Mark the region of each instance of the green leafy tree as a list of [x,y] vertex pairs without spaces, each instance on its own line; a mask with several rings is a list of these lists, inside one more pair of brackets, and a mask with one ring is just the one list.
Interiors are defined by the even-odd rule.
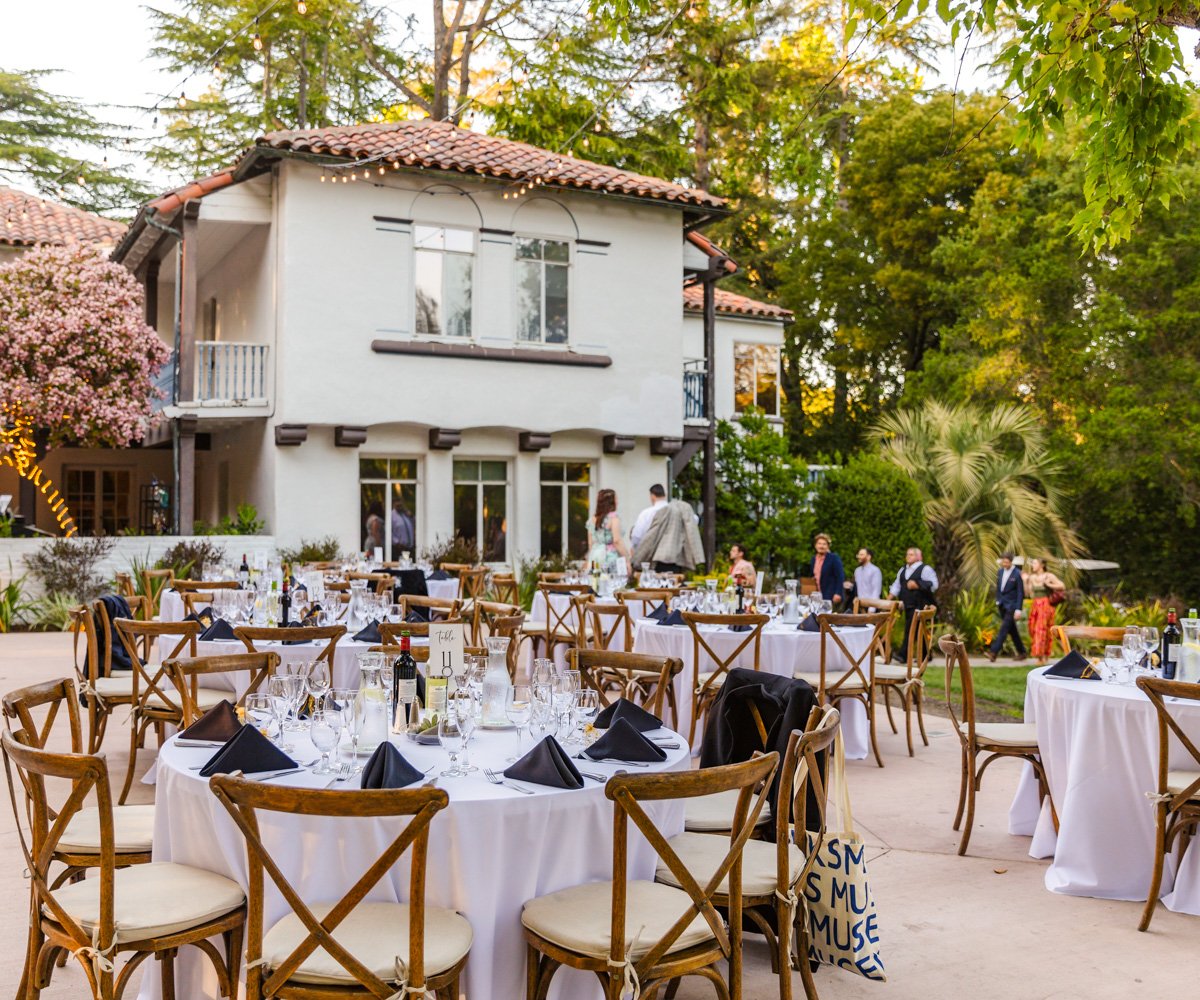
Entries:
[[855,552],[864,547],[873,551],[875,564],[881,568],[886,583],[904,563],[906,549],[915,545],[932,556],[932,538],[925,518],[923,498],[914,482],[897,466],[873,454],[866,453],[854,457],[844,467],[830,470],[819,483],[813,501],[813,519],[816,525],[831,536],[833,547],[846,561],[848,573],[852,572]]
[[44,195],[90,211],[106,213],[126,209],[147,197],[147,189],[121,170],[109,167],[104,152],[99,163],[87,158],[81,159],[74,149],[80,144],[106,148],[120,141],[116,127],[98,120],[92,110],[83,104],[44,89],[41,80],[49,71],[0,71],[0,180],[19,186],[31,184]]
[[918,408],[903,409],[883,417],[873,432],[883,459],[895,465],[919,489],[933,541],[931,562],[939,567],[940,592],[949,608],[958,589],[989,583],[1001,553],[1008,550],[1024,554],[1074,558],[1082,552],[1082,543],[1066,520],[1069,497],[1064,487],[1061,465],[1049,452],[1044,432],[1033,410],[1010,404],[988,409],[964,403],[953,407],[932,400]]

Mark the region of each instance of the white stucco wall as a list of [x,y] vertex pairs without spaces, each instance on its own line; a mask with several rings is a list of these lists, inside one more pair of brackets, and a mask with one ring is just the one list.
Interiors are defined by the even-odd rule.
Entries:
[[[716,416],[718,420],[734,418],[734,356],[735,344],[744,343],[782,345],[784,341],[784,326],[781,322],[753,319],[718,313],[714,340],[715,358],[714,367]],[[683,323],[684,330],[683,341],[684,357],[690,359],[702,359],[704,355],[703,344],[703,320],[701,314],[689,312],[684,314]]]

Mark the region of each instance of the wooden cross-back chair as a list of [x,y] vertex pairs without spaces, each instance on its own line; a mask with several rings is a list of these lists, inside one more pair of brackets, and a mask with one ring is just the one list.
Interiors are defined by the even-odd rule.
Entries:
[[[1039,783],[1039,800],[1044,801],[1050,794],[1038,746],[1036,725],[1029,723],[981,723],[977,721],[972,670],[964,643],[951,634],[939,639],[939,647],[946,657],[945,682],[945,696],[951,721],[960,740],[961,752],[961,770],[960,793],[953,829],[962,831],[958,854],[965,855],[972,831],[976,795],[980,788],[983,773],[990,764],[999,758],[1013,758],[1025,761],[1031,765]],[[956,711],[952,683],[955,672],[959,673],[961,693],[961,709]],[[1058,825],[1057,815],[1051,798],[1051,814],[1056,830]],[[984,757],[983,764],[977,763],[980,756]]]
[[[105,761],[96,755],[54,753],[32,746],[24,731],[0,734],[7,780],[17,819],[18,837],[31,885],[32,905],[26,957],[26,997],[35,998],[48,987],[59,955],[71,955],[80,962],[94,1000],[119,1000],[147,956],[158,959],[164,999],[174,1000],[174,958],[180,948],[193,945],[210,958],[221,996],[236,996],[246,898],[237,883],[210,872],[177,863],[155,862],[126,866],[116,850],[112,798]],[[90,795],[95,797],[100,859],[91,878],[55,886],[50,873],[65,838]],[[46,779],[68,780],[72,790],[55,814],[46,799]],[[22,824],[14,768],[30,797],[29,820]],[[224,955],[207,939],[223,937]],[[117,959],[127,957],[118,973]]]
[[[344,791],[288,788],[228,775],[212,776],[209,787],[242,833],[246,845],[248,884],[247,941],[247,998],[424,997],[459,1000],[459,979],[469,951],[472,933],[469,923],[458,912],[426,904],[427,854],[431,819],[449,803],[446,791],[432,787]],[[341,898],[315,901],[302,895],[282,870],[261,836],[263,813],[346,820],[348,826],[365,818],[410,818]],[[389,875],[406,852],[410,858],[407,903],[367,902],[367,896]],[[268,928],[264,917],[267,878],[287,905],[288,914]],[[437,954],[443,957],[436,967],[427,967],[426,936],[438,938]]]
[[[138,749],[144,747],[147,732],[153,725],[159,746],[165,741],[165,725],[179,725],[182,719],[182,708],[179,694],[171,685],[165,662],[183,655],[197,656],[196,640],[204,627],[197,621],[164,622],[117,619],[113,624],[133,665],[133,686],[135,698],[131,711],[129,761],[122,790],[118,802],[123,805],[132,785]],[[151,664],[155,644],[161,637],[175,642],[157,666]],[[224,698],[224,693],[206,690],[199,694],[206,709]]]
[[589,600],[592,594],[591,586],[583,584],[546,583],[539,582],[538,589],[544,601],[546,620],[526,621],[524,632],[533,639],[535,652],[540,639],[544,649],[542,655],[548,658],[553,657],[555,648],[559,645],[576,646],[583,645],[586,640],[586,628],[579,610],[580,599]]
[[678,595],[680,588],[636,588],[617,591],[615,597],[618,602],[624,605],[635,603],[641,603],[640,616],[647,616],[658,607],[669,607],[670,600]]
[[333,674],[335,650],[338,642],[347,632],[346,626],[339,624],[328,626],[294,626],[290,627],[240,626],[234,628],[234,635],[242,641],[248,653],[261,652],[254,643],[281,642],[304,642],[313,641],[324,644],[313,657],[314,661],[323,660],[329,665],[331,678]]
[[892,635],[895,623],[903,610],[902,602],[884,598],[876,599],[855,597],[853,604],[852,612],[856,615],[885,612],[891,616],[885,628],[881,630],[878,636],[878,646],[877,657],[878,663],[885,664],[890,663],[892,651]]
[[459,599],[440,598],[417,595],[402,595],[400,601],[403,617],[407,618],[411,610],[422,607],[435,620],[444,620],[459,617],[462,609],[462,603]]
[[[494,618],[489,638],[509,638],[509,643],[506,649],[506,665],[511,681],[516,682],[520,644],[522,636],[522,629],[525,619],[522,612],[514,615]],[[464,647],[464,655],[474,655],[485,656],[489,653],[485,645]]]
[[127,600],[136,596],[136,589],[131,574],[127,572],[118,572],[115,574],[116,592]]
[[[109,717],[114,707],[121,705],[132,705],[136,699],[132,671],[112,672],[112,645],[120,641],[113,628],[103,601],[98,600],[71,610],[73,641],[73,664],[82,701],[88,713],[87,753],[98,753],[102,744]],[[142,597],[126,598],[132,614],[145,616],[145,602]],[[80,640],[83,636],[84,662],[80,663]]]
[[189,592],[223,590],[228,589],[232,590],[241,589],[238,580],[219,580],[207,581],[174,579],[171,588],[182,596]]
[[547,571],[538,573],[538,583],[552,583],[559,584],[565,581],[567,573],[560,571]]
[[511,573],[493,573],[491,580],[491,591],[494,603],[506,604],[519,607],[520,602],[519,593],[519,585],[515,575]]
[[1081,644],[1092,645],[1121,644],[1125,633],[1124,627],[1111,627],[1080,625],[1055,625],[1052,629],[1052,638],[1059,646],[1065,655]]
[[[933,626],[937,606],[930,605],[913,613],[909,628],[906,663],[902,666],[889,664],[887,659],[877,658],[874,674],[876,688],[880,692],[893,733],[899,733],[892,714],[890,695],[895,690],[905,714],[906,734],[909,756],[914,756],[912,718],[915,713],[924,746],[930,745],[923,721],[924,676],[933,651]],[[890,630],[890,623],[884,630]]]
[[[674,687],[675,679],[683,672],[683,661],[678,658],[612,650],[577,647],[569,652],[570,668],[580,670],[582,686],[597,692],[601,708],[605,708],[615,700],[622,697],[639,704],[674,730],[678,725],[678,715]],[[664,713],[664,701],[669,711],[669,719]]]
[[471,613],[471,628],[469,640],[469,644],[475,646],[481,646],[485,638],[492,633],[496,618],[507,618],[521,613],[519,605],[492,601],[476,600],[472,602]]
[[214,592],[189,591],[181,594],[182,598],[185,616],[195,614],[212,605],[214,598]]
[[[689,685],[692,702],[692,711],[688,737],[689,744],[694,744],[697,726],[719,694],[731,667],[741,665],[738,660],[747,649],[751,658],[751,669],[758,670],[760,666],[761,640],[763,629],[770,619],[767,615],[748,614],[734,615],[682,612],[682,618],[691,631],[693,640],[692,677]],[[713,648],[707,633],[700,630],[705,625],[727,626],[744,625],[751,627],[728,653],[722,655]],[[711,669],[701,670],[702,654]]]
[[[892,616],[885,612],[861,615],[835,614],[821,614],[817,616],[820,628],[819,672],[814,687],[820,704],[827,704],[840,699],[849,699],[861,702],[867,712],[872,749],[878,766],[884,767],[878,745],[874,713],[875,697],[875,681],[880,632],[888,626]],[[860,653],[852,653],[838,629],[847,626],[863,626],[875,630]],[[812,671],[798,671],[795,676],[813,682]],[[836,655],[844,658],[846,666],[835,666],[832,661]]]
[[[836,708],[814,706],[804,731],[792,730],[783,759],[779,784],[780,807],[773,809],[774,841],[751,839],[744,845],[742,861],[742,905],[745,916],[764,935],[770,952],[772,969],[778,976],[781,1000],[790,1000],[792,994],[793,934],[806,996],[816,1000],[817,994],[808,961],[807,920],[802,902],[804,881],[816,862],[826,829],[826,756],[840,732],[840,716]],[[706,884],[723,852],[728,833],[685,832],[668,841],[697,882]],[[672,886],[680,884],[674,872],[660,863],[655,879]],[[729,907],[729,887],[723,884],[713,898],[719,908]],[[817,816],[810,817],[807,810],[810,784]]]
[[[612,882],[593,882],[527,901],[521,914],[527,948],[527,1000],[543,1000],[560,965],[595,973],[604,988],[606,1000],[618,1000],[632,989],[635,996],[656,996],[664,982],[672,996],[679,978],[695,975],[713,982],[718,996],[742,1000],[742,853],[763,810],[780,755],[773,752],[741,763],[693,771],[634,775],[620,773],[609,779],[604,792],[614,805]],[[672,799],[685,799],[732,791],[739,793],[733,829],[709,879],[701,885],[649,816],[643,803]],[[627,880],[629,821],[653,848],[664,868],[676,877],[678,886]],[[717,897],[723,883],[728,890],[728,916],[718,910]]]
[[[1155,827],[1154,866],[1146,901],[1138,927],[1140,932],[1148,929],[1159,897],[1167,854],[1172,851],[1176,841],[1180,843],[1179,863],[1200,826],[1200,750],[1172,715],[1165,699],[1172,698],[1195,704],[1200,702],[1200,684],[1140,676],[1136,684],[1148,697],[1156,712],[1158,727],[1157,788],[1151,797],[1155,808]],[[1171,766],[1172,735],[1191,758],[1184,766]]]
[[487,580],[487,567],[479,566],[477,567],[469,567],[458,571],[459,587],[459,599],[465,602],[479,600],[484,596]]
[[633,648],[633,631],[632,618],[629,606],[623,603],[597,603],[594,599],[588,598],[579,602],[579,611],[587,627],[584,644],[594,649],[607,649],[612,648],[620,651],[631,652]]
[[[458,616],[431,622],[420,622],[380,623],[378,627],[381,638],[381,645],[371,647],[371,652],[386,652],[395,654],[398,650],[401,633],[408,632],[411,637],[428,638],[431,626],[455,625],[464,627],[464,641],[467,637],[464,620]],[[427,663],[430,655],[429,645],[415,645],[410,647],[411,654],[417,663]]]
[[212,706],[203,707],[200,691],[208,687],[201,682],[216,675],[244,672],[249,673],[249,682],[239,696],[231,683],[224,697],[236,706],[244,705],[246,696],[260,691],[278,668],[281,658],[276,652],[253,652],[188,658],[170,659],[163,664],[179,697],[181,708],[181,727],[189,726]]
[[162,591],[174,587],[175,575],[173,567],[165,569],[142,569],[142,578],[144,594],[147,601],[146,618],[151,619],[159,613]]

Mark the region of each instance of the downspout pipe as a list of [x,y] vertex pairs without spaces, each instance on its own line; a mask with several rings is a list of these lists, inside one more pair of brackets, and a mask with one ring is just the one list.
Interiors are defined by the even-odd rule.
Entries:
[[715,407],[715,286],[717,281],[728,273],[729,257],[714,256],[700,279],[703,290],[703,321],[705,366],[704,393],[705,416],[707,421],[707,433],[704,444],[702,500],[704,513],[702,538],[708,566],[716,565],[716,430]]
[[[159,221],[156,212],[147,213],[145,221],[148,226],[163,232],[176,240],[176,254],[173,295],[173,355],[172,404],[177,407],[179,402],[180,380],[182,305],[182,279],[183,257],[182,248],[183,236],[182,232]],[[180,535],[180,508],[179,501],[181,486],[180,435],[178,418],[172,420],[172,534]]]

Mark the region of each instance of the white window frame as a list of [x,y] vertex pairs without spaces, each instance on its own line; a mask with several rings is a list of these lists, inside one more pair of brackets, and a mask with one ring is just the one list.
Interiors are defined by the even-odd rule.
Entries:
[[[549,481],[542,478],[541,464],[574,465],[586,465],[589,470],[586,486],[588,499],[587,507],[590,513],[594,503],[597,464],[594,459],[548,457],[539,459],[539,507],[541,499],[541,490],[543,486],[560,486],[560,512],[562,528],[562,541],[561,550],[558,554],[564,558],[571,558],[568,550],[567,523],[569,486],[573,485],[577,487],[585,484],[567,482],[563,479]],[[538,547],[541,551],[541,539],[539,530]],[[544,552],[539,553],[543,556],[548,554]],[[586,532],[585,534],[585,552],[586,550]]]
[[[458,343],[469,343],[476,339],[475,307],[478,281],[479,232],[466,226],[448,225],[437,222],[414,222],[411,227],[412,237],[412,259],[411,264],[413,316],[413,336],[421,338]],[[442,269],[442,296],[439,302],[439,332],[417,331],[417,321],[420,311],[417,297],[419,288],[418,264],[419,254],[438,254],[443,262],[446,256],[469,256],[471,260],[470,274],[471,290],[471,303],[469,317],[470,330],[466,336],[453,335],[445,332],[444,318],[441,314],[445,301],[445,273]],[[464,233],[471,237],[471,253],[441,249],[425,249],[418,247],[418,230],[423,228]]]
[[[521,348],[556,350],[566,350],[570,348],[575,321],[574,315],[575,299],[573,292],[575,266],[576,262],[574,240],[561,235],[532,232],[515,233],[512,239],[511,271],[513,294],[512,316],[513,344]],[[542,322],[541,339],[534,341],[521,339],[520,334],[522,315],[518,286],[518,265],[530,259],[518,257],[518,240],[539,240],[566,244],[568,252],[568,261],[565,265],[551,264],[555,267],[565,267],[567,274],[567,339],[561,343],[548,343],[545,339],[545,300],[546,284],[545,277],[546,263],[544,259],[537,261],[542,264],[541,300],[542,308],[541,312]]]
[[780,419],[782,409],[782,346],[770,342],[735,341],[733,345],[733,391],[732,408],[735,415],[741,415],[745,410],[739,407],[737,398],[739,354],[740,348],[750,348],[753,352],[755,397],[752,405],[757,406],[757,377],[758,369],[757,348],[772,348],[776,353],[775,380],[775,407],[773,412],[765,411],[766,418]]

